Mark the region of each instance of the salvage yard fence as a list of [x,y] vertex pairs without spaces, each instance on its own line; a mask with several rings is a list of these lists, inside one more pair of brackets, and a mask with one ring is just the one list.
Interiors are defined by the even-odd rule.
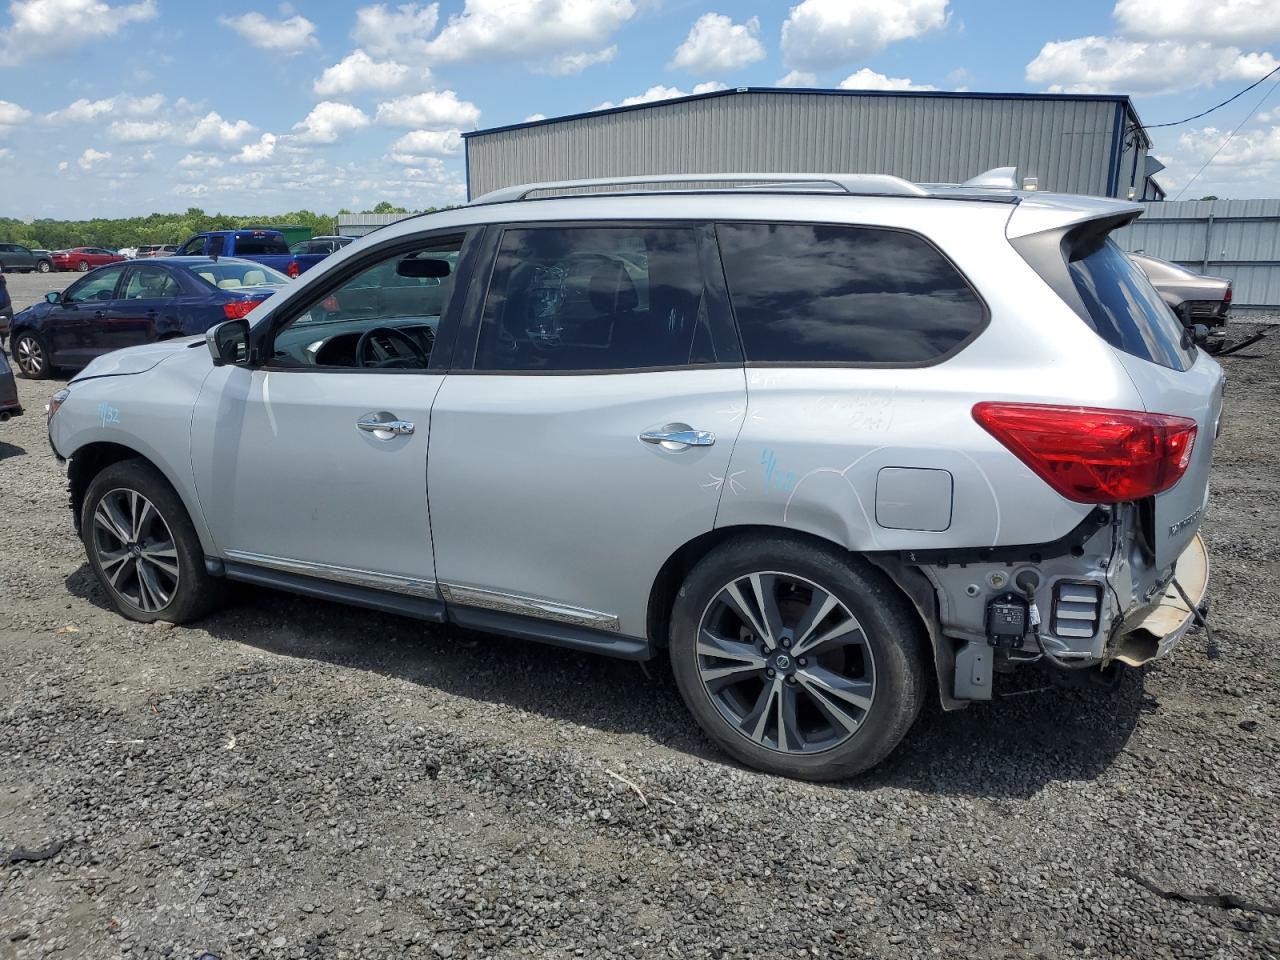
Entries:
[[1129,252],[1141,252],[1180,264],[1198,273],[1229,278],[1233,283],[1233,312],[1248,310],[1280,311],[1280,199],[1255,200],[1217,200],[1144,202],[1144,213],[1137,221],[1115,234],[1118,243]]

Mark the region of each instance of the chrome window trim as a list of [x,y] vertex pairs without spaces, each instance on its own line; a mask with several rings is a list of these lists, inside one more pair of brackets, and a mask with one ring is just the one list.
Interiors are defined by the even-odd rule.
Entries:
[[589,609],[576,607],[554,601],[488,590],[480,588],[441,582],[439,586],[440,593],[445,602],[590,628],[615,632],[620,631],[620,621],[617,615]]
[[430,599],[439,599],[439,591],[434,580],[408,577],[398,575],[312,562],[235,550],[226,550],[226,558],[232,560],[291,573]]

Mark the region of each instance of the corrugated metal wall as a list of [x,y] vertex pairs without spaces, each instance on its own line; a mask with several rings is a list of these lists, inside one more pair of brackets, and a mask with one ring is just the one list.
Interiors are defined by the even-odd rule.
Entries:
[[1199,273],[1230,278],[1233,282],[1233,307],[1280,310],[1280,199],[1154,202],[1144,204],[1145,212],[1135,223],[1116,234],[1117,240],[1126,250],[1139,251],[1179,263]]
[[[1015,164],[1021,175],[1038,177],[1040,190],[1105,195],[1108,191],[1119,103],[1109,100],[902,96],[752,91],[650,105],[642,109],[582,116],[557,122],[476,134],[467,138],[469,187],[472,198],[503,186],[534,181],[670,173],[725,172],[852,172],[893,174],[918,182],[959,182],[993,167]],[[1128,171],[1119,178],[1121,196],[1128,190]]]
[[383,214],[362,213],[358,214],[338,214],[338,234],[345,236],[361,237],[379,228],[401,220],[413,214]]

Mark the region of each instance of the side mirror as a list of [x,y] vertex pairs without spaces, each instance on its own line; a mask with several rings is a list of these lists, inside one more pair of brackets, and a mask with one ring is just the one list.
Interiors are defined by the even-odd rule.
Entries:
[[60,302],[61,298],[61,293],[56,291],[51,291],[46,293],[44,298],[48,303],[53,304]]
[[249,360],[249,324],[245,318],[228,320],[213,327],[206,333],[206,342],[215,366],[230,365],[246,366]]

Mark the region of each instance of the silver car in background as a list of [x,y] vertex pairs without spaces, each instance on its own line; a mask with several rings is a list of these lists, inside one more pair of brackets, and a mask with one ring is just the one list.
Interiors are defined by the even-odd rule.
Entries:
[[123,616],[185,622],[213,610],[228,579],[626,658],[669,656],[680,693],[704,731],[734,757],[764,770],[817,780],[849,776],[880,762],[904,737],[932,686],[948,710],[992,698],[994,673],[1039,660],[1063,671],[1098,671],[1167,655],[1195,620],[1208,575],[1198,534],[1222,405],[1223,372],[1189,337],[1109,234],[1141,214],[1137,204],[1017,191],[1009,171],[964,185],[920,185],[881,175],[751,174],[543,184],[499,190],[464,207],[403,220],[347,246],[253,311],[210,330],[206,345],[178,340],[119,351],[94,361],[51,401],[50,441],[67,466],[73,511],[93,569]]
[[1184,322],[1204,324],[1209,327],[1226,325],[1233,295],[1232,284],[1230,279],[1201,275],[1176,263],[1140,253],[1131,253],[1130,257],[1143,271],[1162,298]]

